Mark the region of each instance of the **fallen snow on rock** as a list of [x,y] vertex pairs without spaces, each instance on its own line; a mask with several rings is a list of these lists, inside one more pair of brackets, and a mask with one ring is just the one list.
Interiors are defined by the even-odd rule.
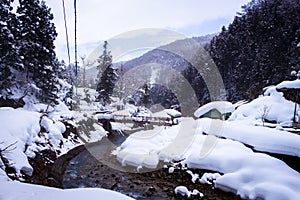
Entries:
[[[71,138],[73,134],[70,134],[69,138],[63,138],[63,134],[66,130],[65,125],[60,120],[66,119],[73,115],[61,104],[56,105],[58,106],[53,107],[42,104],[26,104],[24,108],[15,109],[8,107],[4,107],[0,108],[0,118],[1,128],[0,133],[0,150],[6,150],[2,152],[3,157],[7,160],[5,164],[14,168],[16,177],[21,179],[21,174],[23,173],[30,176],[32,174],[33,170],[28,161],[28,157],[33,158],[35,157],[36,153],[48,149],[55,151],[57,155],[60,155],[80,144]],[[5,170],[5,165],[2,164],[1,168]],[[41,131],[42,127],[45,131]],[[44,113],[47,111],[48,109],[48,113]]]
[[297,80],[289,81],[284,81],[277,85],[276,88],[279,89],[300,89],[300,81],[298,78]]
[[89,199],[87,200],[106,199],[129,200],[133,199],[120,193],[105,189],[93,188],[68,189],[65,190],[54,188],[36,185],[27,184],[14,181],[0,181],[1,186],[0,195],[0,199],[18,200],[22,199],[23,200],[48,200],[52,199],[59,200],[64,200],[69,199],[76,200]]
[[188,170],[186,171],[189,175],[190,173],[191,178],[192,176],[191,180],[193,183],[197,183],[196,182],[199,178],[199,174],[195,173],[195,175],[192,171]]
[[[268,199],[297,199],[300,195],[300,175],[283,162],[265,154],[254,152],[239,141],[245,142],[250,141],[256,148],[286,154],[299,155],[300,136],[294,135],[293,136],[286,132],[266,128],[240,124],[237,122],[227,122],[220,125],[217,120],[205,119],[196,120],[183,118],[182,124],[161,130],[155,134],[146,131],[137,133],[130,135],[117,152],[118,160],[123,164],[132,166],[153,168],[157,166],[159,160],[182,160],[182,166],[186,165],[190,168],[205,169],[221,173],[223,175],[217,174],[207,174],[206,177],[202,177],[202,182],[214,182],[216,187],[226,191],[230,191],[239,195],[243,198],[255,199],[259,198]],[[177,188],[177,192],[183,194],[190,194],[183,188]],[[209,135],[203,135],[207,130],[217,136]],[[226,139],[226,137],[236,140]]]
[[[207,176],[201,179],[203,181],[211,179],[215,183],[215,187],[227,191],[233,192],[239,195],[243,198],[256,199],[260,198],[273,200],[280,199],[297,199],[300,194],[300,177],[299,173],[295,171],[285,164],[284,162],[262,153],[255,153],[240,143],[235,141],[215,138],[216,142],[214,146],[209,153],[204,156],[199,153],[199,149],[194,149],[190,155],[188,155],[185,162],[189,168],[195,168],[206,169],[219,172],[225,175],[220,176]],[[209,137],[207,136],[198,136],[200,141],[207,140],[200,137]]]
[[128,165],[137,167],[140,166],[144,166],[148,168],[156,168],[159,160],[171,161],[173,159],[179,160],[183,158],[184,153],[188,146],[192,141],[194,136],[190,131],[196,130],[194,129],[186,129],[197,125],[192,123],[195,121],[191,118],[183,118],[181,123],[178,125],[170,127],[156,127],[152,130],[140,131],[136,133],[129,136],[121,145],[115,152],[119,161],[124,165]]
[[222,176],[218,173],[204,173],[200,180],[199,179],[200,183],[205,184],[210,184],[208,185],[214,184],[216,179]]
[[0,121],[1,125],[0,144],[0,149],[3,150],[9,146],[12,145],[7,151],[3,151],[2,154],[8,161],[10,166],[12,166],[16,171],[17,176],[21,176],[21,171],[30,176],[32,174],[33,170],[31,166],[28,161],[26,154],[32,155],[36,149],[26,149],[27,146],[31,146],[34,142],[39,140],[38,134],[40,130],[39,119],[40,121],[40,114],[20,109],[7,108],[3,107],[5,108],[0,108]]
[[294,111],[294,103],[285,99],[282,92],[277,92],[276,87],[272,86],[265,91],[264,96],[260,96],[259,98],[255,99],[249,103],[239,106],[236,111],[234,111],[228,120],[230,121],[239,120],[246,120],[252,124],[258,121],[262,122],[263,118],[270,121],[275,121],[284,125],[293,123],[292,122]]
[[177,186],[174,190],[175,194],[180,194],[182,196],[188,196],[186,197],[195,196],[204,197],[204,195],[196,189],[192,190],[194,191],[190,191],[186,188],[188,187],[182,186]]
[[210,135],[214,135],[219,137],[223,137],[241,142],[248,145],[252,146],[255,150],[272,153],[282,154],[300,157],[300,136],[289,132],[265,127],[257,126],[253,126],[246,123],[242,123],[238,121],[227,121],[215,120],[207,118],[203,118],[198,120],[199,130],[205,133]]

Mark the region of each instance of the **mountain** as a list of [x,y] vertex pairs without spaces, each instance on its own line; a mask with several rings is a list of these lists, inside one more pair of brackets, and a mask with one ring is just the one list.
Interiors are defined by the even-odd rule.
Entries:
[[[210,100],[205,83],[200,74],[199,70],[193,65],[199,65],[199,60],[203,59],[200,64],[202,67],[210,61],[204,61],[208,58],[201,58],[198,52],[206,52],[205,55],[209,55],[204,49],[215,35],[205,35],[207,36],[189,38],[178,40],[166,45],[164,45],[149,51],[140,57],[124,62],[114,63],[115,68],[117,68],[120,80],[117,82],[116,89],[117,93],[123,93],[123,97],[130,97],[137,104],[141,104],[141,99],[143,99],[143,95],[140,90],[145,84],[150,84],[150,97],[152,103],[149,106],[156,104],[160,104],[166,108],[170,108],[171,106],[179,107],[178,104],[192,104],[196,106],[190,109],[197,108],[201,103],[201,105]],[[97,71],[94,63],[94,67],[87,68],[85,75],[86,83],[91,83],[96,77]],[[79,77],[79,86],[82,85],[83,69],[80,70]],[[186,94],[187,90],[190,94]],[[186,98],[192,96],[194,98]]]
[[137,90],[146,84],[150,84],[150,93],[151,105],[160,104],[166,108],[174,107],[178,108],[184,106],[187,113],[191,113],[190,110],[198,107],[198,106],[210,101],[209,93],[199,68],[202,70],[205,65],[209,63],[211,59],[207,58],[208,53],[203,49],[206,46],[215,35],[206,35],[208,36],[189,38],[179,40],[152,50],[146,53],[142,56],[118,65],[121,78],[123,78],[127,88],[125,93],[135,99],[136,104],[142,104],[140,100],[143,99],[143,92]]

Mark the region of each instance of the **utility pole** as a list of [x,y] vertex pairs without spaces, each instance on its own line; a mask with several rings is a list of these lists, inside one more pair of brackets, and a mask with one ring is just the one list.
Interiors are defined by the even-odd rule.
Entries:
[[76,97],[78,97],[78,68],[77,53],[77,11],[76,0],[74,0],[74,6],[75,22],[75,77],[76,81],[75,85],[76,89]]

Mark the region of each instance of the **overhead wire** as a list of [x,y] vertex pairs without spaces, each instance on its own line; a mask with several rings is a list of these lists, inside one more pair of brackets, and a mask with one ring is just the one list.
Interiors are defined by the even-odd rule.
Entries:
[[67,22],[66,16],[65,5],[64,0],[62,0],[63,11],[64,21],[65,27],[66,41],[67,47],[68,59],[68,63],[70,66],[70,54],[69,39],[68,33]]

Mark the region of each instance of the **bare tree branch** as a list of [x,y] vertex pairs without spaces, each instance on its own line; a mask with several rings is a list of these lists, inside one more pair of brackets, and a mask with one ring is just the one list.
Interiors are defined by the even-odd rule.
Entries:
[[[4,152],[5,151],[11,151],[17,148],[16,147],[15,145],[19,142],[17,141],[9,145],[3,149],[0,149],[0,153]],[[2,145],[4,142],[1,142]],[[11,148],[12,147],[14,148]],[[10,148],[12,149],[9,149]]]

